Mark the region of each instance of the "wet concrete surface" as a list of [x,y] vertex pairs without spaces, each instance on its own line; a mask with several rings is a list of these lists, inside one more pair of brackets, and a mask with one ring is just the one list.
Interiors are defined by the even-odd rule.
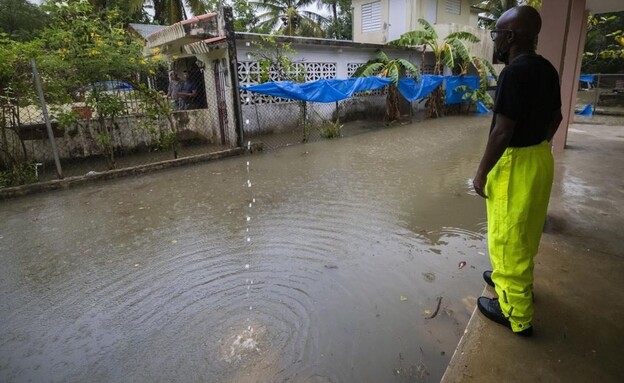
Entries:
[[394,382],[439,381],[472,313],[475,299],[482,291],[481,271],[489,264],[485,251],[485,210],[483,201],[472,192],[470,181],[484,147],[489,117],[451,117],[339,139],[295,146],[257,155],[241,157],[0,202],[0,381],[137,382]]
[[[608,124],[598,125],[605,117],[590,119],[591,124],[574,124],[569,129],[568,148],[556,157],[556,173],[546,229],[536,261],[534,290],[536,295],[534,325],[536,334],[530,339],[514,336],[507,329],[488,320],[475,312],[444,376],[443,382],[621,382],[624,377],[624,366],[622,362],[622,347],[624,336],[624,324],[621,319],[624,312],[624,217],[624,120],[620,117],[608,120]],[[484,294],[494,296],[493,289],[487,288]]]

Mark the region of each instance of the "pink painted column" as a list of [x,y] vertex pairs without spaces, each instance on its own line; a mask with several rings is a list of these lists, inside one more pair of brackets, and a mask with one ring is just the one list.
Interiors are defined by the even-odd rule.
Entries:
[[563,119],[560,127],[554,139],[553,146],[556,152],[564,149],[566,144],[568,125],[573,121],[580,69],[581,58],[584,46],[587,14],[585,10],[585,0],[543,0],[541,13],[542,19],[542,29],[540,35],[537,52],[550,61],[559,72],[561,83],[562,109]]

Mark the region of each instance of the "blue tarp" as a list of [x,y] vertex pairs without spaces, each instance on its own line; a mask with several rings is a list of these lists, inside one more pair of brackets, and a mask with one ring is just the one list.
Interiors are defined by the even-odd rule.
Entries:
[[491,112],[492,111],[485,106],[482,101],[478,101],[477,104],[477,113],[480,114],[486,114]]
[[[289,81],[269,82],[262,84],[250,86],[241,86],[242,90],[294,100],[316,102],[334,102],[347,99],[357,92],[380,89],[390,84],[392,79],[371,76],[345,79],[324,79],[303,83],[294,83]],[[409,102],[426,97],[446,80],[446,104],[465,102],[462,98],[464,92],[454,90],[461,85],[466,85],[471,89],[477,89],[479,85],[479,76],[456,76],[422,75],[417,83],[413,78],[400,78],[398,84],[398,90]]]
[[579,78],[579,81],[583,82],[587,82],[591,83],[594,82],[595,76],[596,75],[590,74],[581,74]]
[[263,94],[295,100],[315,102],[333,102],[343,100],[351,97],[354,93],[369,90],[376,90],[384,87],[391,83],[391,79],[387,78],[373,77],[357,77],[359,78],[339,79],[323,79],[300,84],[288,81],[272,82],[250,86],[241,86],[241,89]]
[[456,90],[457,87],[462,86],[467,86],[470,90],[479,89],[479,76],[445,76],[446,88],[446,93],[445,104],[449,105],[454,104],[466,102],[463,98],[467,91]]
[[417,83],[413,78],[400,78],[398,84],[398,89],[405,99],[411,102],[417,99],[420,99],[426,97],[436,89],[444,80],[444,76],[438,75],[422,75]]
[[576,112],[576,114],[588,116],[591,116],[593,113],[592,105],[590,104],[586,104],[583,108],[583,109],[578,112]]

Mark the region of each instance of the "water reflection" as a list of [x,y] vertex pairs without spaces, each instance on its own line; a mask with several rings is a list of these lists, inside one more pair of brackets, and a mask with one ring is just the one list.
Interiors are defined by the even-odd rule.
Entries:
[[[347,382],[436,381],[441,377],[483,286],[480,276],[488,261],[484,253],[485,212],[482,200],[472,194],[468,180],[473,174],[487,136],[486,118],[446,118],[439,121],[385,130],[343,139],[292,147],[256,156],[237,158],[150,175],[10,201],[0,205],[0,251],[2,295],[0,318],[0,381],[76,381]],[[426,319],[435,309],[440,296],[442,300],[436,318]]]

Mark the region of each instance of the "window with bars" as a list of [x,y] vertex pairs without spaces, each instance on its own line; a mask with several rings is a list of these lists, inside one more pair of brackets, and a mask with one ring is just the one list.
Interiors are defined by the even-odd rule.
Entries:
[[369,3],[362,5],[362,32],[369,32],[378,31],[382,29],[381,7],[381,1],[377,1]]
[[446,12],[450,14],[459,15],[461,14],[461,0],[446,0],[445,7]]

